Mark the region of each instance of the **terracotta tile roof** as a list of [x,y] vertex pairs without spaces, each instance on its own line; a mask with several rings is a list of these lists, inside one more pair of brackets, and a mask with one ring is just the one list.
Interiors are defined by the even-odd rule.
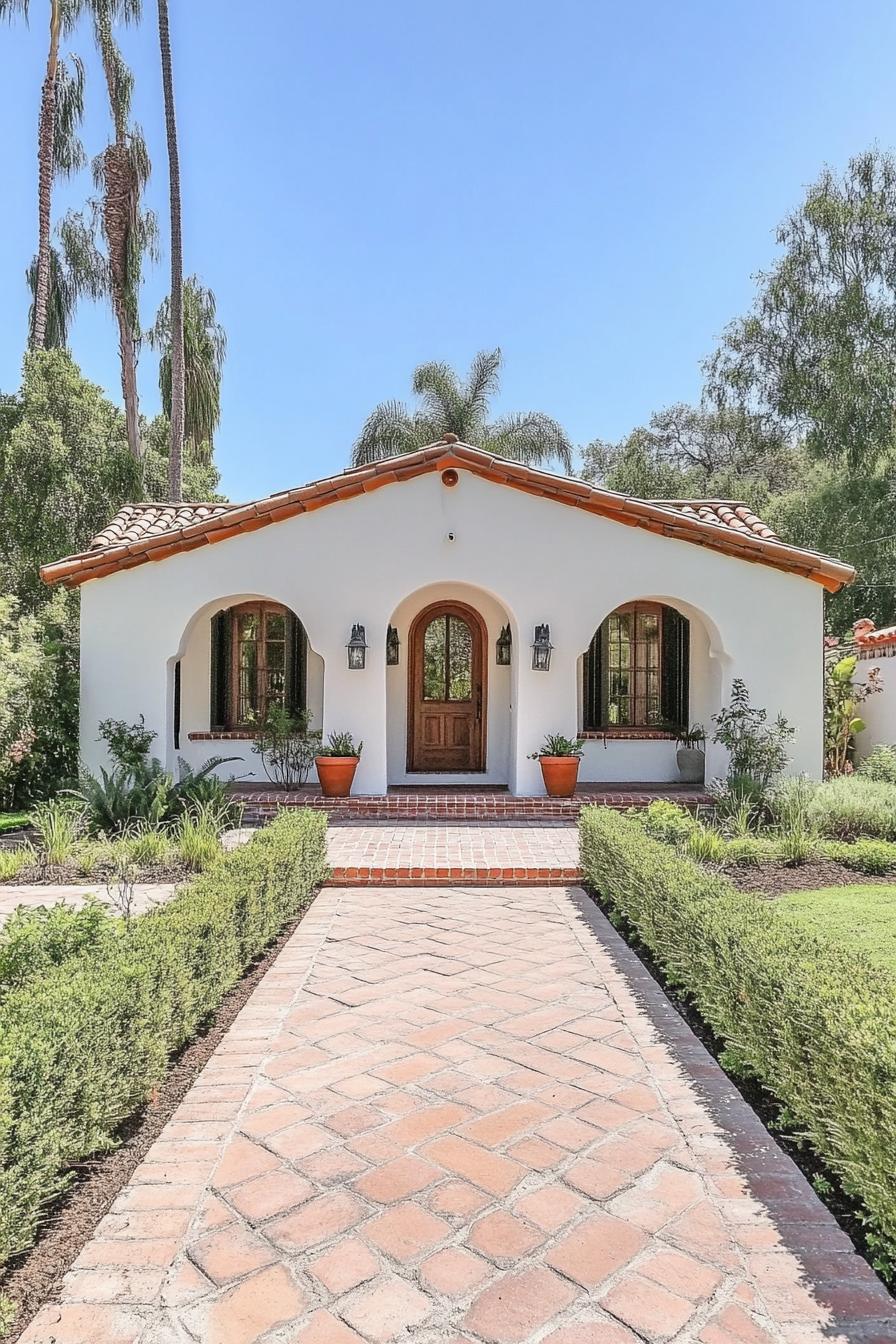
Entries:
[[189,503],[177,504],[140,503],[124,505],[109,524],[91,540],[89,549],[93,551],[134,542],[166,532],[183,528],[200,521],[218,516],[239,506],[229,503]]
[[87,551],[43,566],[40,573],[46,583],[64,582],[70,586],[209,544],[431,472],[455,469],[630,525],[807,577],[834,591],[855,578],[854,568],[830,557],[783,543],[744,504],[734,501],[644,500],[529,467],[459,442],[450,435],[438,443],[247,504],[129,505],[95,539]]
[[860,650],[867,650],[896,644],[896,626],[892,626],[876,629],[873,622],[867,618],[863,618],[853,624],[853,630],[855,646]]
[[737,532],[745,532],[765,540],[778,540],[777,534],[765,523],[744,502],[719,500],[663,500],[657,499],[650,502],[668,507],[685,517],[690,517]]

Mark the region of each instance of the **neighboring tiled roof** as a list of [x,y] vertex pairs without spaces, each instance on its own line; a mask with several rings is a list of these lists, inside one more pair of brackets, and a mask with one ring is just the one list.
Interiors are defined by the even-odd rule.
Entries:
[[896,644],[896,626],[892,626],[876,629],[872,621],[864,618],[854,623],[853,627],[855,647],[860,651],[864,651]]
[[218,503],[194,503],[172,504],[146,503],[130,504],[122,507],[108,526],[91,539],[89,549],[93,551],[135,542],[147,537],[153,537],[172,530],[182,529],[194,523],[218,516],[240,506],[224,502]]
[[723,501],[647,501],[532,468],[512,460],[495,456],[446,435],[444,440],[412,452],[361,467],[245,505],[130,505],[95,539],[90,550],[43,566],[40,573],[47,584],[63,581],[70,586],[215,542],[427,473],[449,469],[467,471],[482,478],[614,520],[807,577],[833,592],[856,577],[852,567],[829,557],[781,542],[743,503]]
[[685,517],[690,517],[734,531],[749,533],[764,540],[778,540],[776,533],[766,524],[743,502],[719,500],[666,500],[656,499],[651,502],[671,509]]

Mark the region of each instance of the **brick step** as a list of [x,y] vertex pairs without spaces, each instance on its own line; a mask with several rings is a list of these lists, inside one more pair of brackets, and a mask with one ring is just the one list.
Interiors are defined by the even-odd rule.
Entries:
[[389,887],[422,887],[559,886],[576,885],[582,881],[581,869],[574,865],[561,867],[480,866],[440,867],[334,867],[327,885],[338,887],[382,886]]
[[242,804],[245,825],[258,825],[270,819],[282,808],[308,807],[326,811],[332,821],[454,821],[463,822],[512,821],[576,821],[583,806],[598,805],[620,810],[646,807],[658,797],[677,802],[692,809],[710,803],[710,797],[702,790],[660,786],[653,788],[581,789],[571,798],[521,797],[502,792],[396,791],[383,795],[361,795],[340,799],[328,799],[312,788],[291,791],[234,789],[234,798]]

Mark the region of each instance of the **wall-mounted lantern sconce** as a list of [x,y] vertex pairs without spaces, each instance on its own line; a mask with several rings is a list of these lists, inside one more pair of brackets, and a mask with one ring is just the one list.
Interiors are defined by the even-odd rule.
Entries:
[[501,666],[509,666],[511,662],[512,639],[509,625],[505,625],[501,630],[496,642],[496,665]]
[[400,660],[400,641],[397,629],[390,624],[388,627],[386,641],[386,665],[391,666],[398,665]]
[[548,671],[550,667],[552,649],[553,647],[550,641],[550,628],[548,624],[541,624],[535,626],[535,637],[532,647],[533,651],[532,668],[537,671]]
[[348,670],[361,670],[365,669],[367,644],[364,625],[355,623],[352,628],[351,636],[347,646],[348,662]]

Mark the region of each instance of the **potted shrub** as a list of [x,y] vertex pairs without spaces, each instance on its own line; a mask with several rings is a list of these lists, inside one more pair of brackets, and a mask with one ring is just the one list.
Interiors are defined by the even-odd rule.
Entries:
[[316,766],[322,792],[326,797],[341,797],[349,795],[363,746],[362,742],[355,747],[352,733],[331,733],[316,758]]
[[705,776],[705,748],[706,734],[702,725],[696,723],[689,728],[679,730],[676,740],[678,745],[676,759],[682,783],[703,784]]
[[550,734],[546,738],[540,750],[532,755],[531,759],[539,759],[546,791],[549,796],[558,797],[568,797],[573,795],[576,786],[580,760],[582,755],[581,744],[582,739],[570,739],[561,734]]

